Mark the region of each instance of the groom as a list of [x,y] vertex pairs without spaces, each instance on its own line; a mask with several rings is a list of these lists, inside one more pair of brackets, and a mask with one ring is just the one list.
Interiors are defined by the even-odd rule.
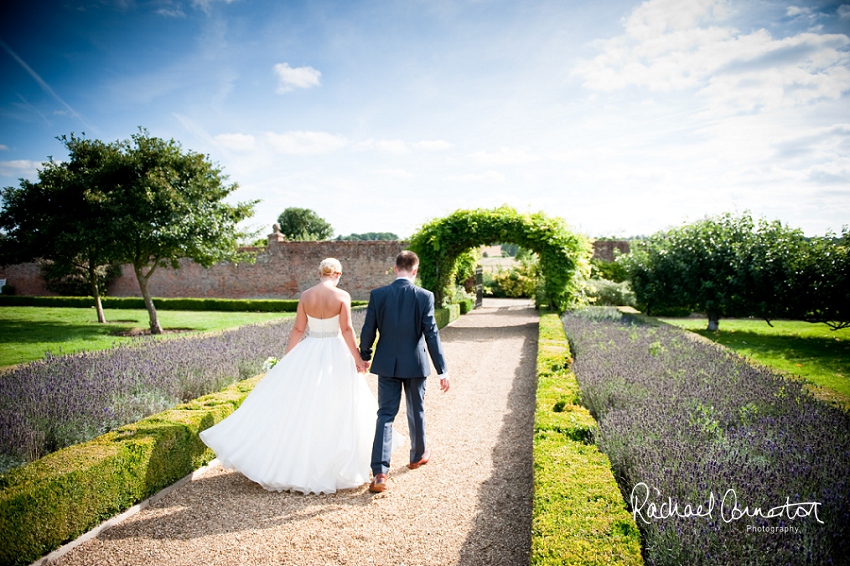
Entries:
[[431,373],[425,351],[425,344],[440,378],[440,389],[445,393],[451,388],[434,314],[434,297],[431,292],[416,286],[414,282],[418,270],[419,260],[416,254],[410,251],[403,251],[397,256],[394,270],[397,277],[394,283],[375,289],[371,292],[364,325],[361,333],[360,352],[364,361],[372,360],[372,347],[378,331],[380,336],[370,371],[378,376],[378,408],[376,430],[371,459],[373,478],[369,488],[371,492],[378,493],[386,489],[392,449],[392,426],[399,408],[402,388],[405,394],[411,446],[409,469],[415,469],[429,462],[430,451],[426,450],[423,405],[426,377]]

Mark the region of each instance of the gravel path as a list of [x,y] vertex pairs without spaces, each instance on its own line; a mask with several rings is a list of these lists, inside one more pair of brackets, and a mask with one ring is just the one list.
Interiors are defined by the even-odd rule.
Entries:
[[[247,565],[270,564],[316,565],[437,565],[528,564],[532,507],[532,447],[538,314],[524,303],[491,301],[441,331],[452,380],[451,392],[440,393],[436,379],[429,381],[425,402],[428,444],[433,454],[430,464],[412,472],[406,468],[407,447],[395,452],[387,491],[376,496],[364,487],[322,496],[267,492],[237,472],[225,472],[219,465],[142,511],[55,561],[55,565]],[[396,423],[405,435],[404,402]],[[377,378],[368,377],[374,392]]]

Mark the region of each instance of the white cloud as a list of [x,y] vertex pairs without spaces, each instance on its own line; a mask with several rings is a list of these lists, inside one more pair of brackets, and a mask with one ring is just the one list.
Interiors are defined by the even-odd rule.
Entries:
[[214,139],[218,144],[227,149],[239,152],[244,152],[256,150],[256,141],[254,136],[245,134],[235,133],[229,134],[220,134],[215,136]]
[[200,9],[209,14],[212,5],[218,1],[222,1],[228,5],[236,0],[192,0],[192,7]]
[[454,147],[454,144],[443,140],[422,140],[413,144],[414,148],[426,151],[443,151],[448,150]]
[[171,8],[173,9],[166,8],[162,8],[155,11],[158,14],[166,17],[179,18],[185,18],[186,16],[185,12],[179,8]]
[[785,14],[789,17],[793,17],[801,15],[811,15],[813,11],[809,8],[805,7],[789,6]]
[[636,9],[626,21],[624,34],[603,42],[601,53],[592,59],[580,62],[572,72],[584,78],[584,86],[590,89],[609,92],[635,86],[658,92],[694,89],[713,108],[722,112],[747,112],[804,105],[820,99],[838,99],[850,86],[850,57],[846,51],[850,38],[843,34],[804,33],[776,40],[764,28],[745,34],[733,28],[717,25],[725,17],[724,4],[716,0],[682,3],[675,0],[650,0]]
[[42,164],[39,162],[27,160],[12,160],[10,161],[0,161],[0,176],[18,178],[34,178],[37,174],[38,169]]
[[410,151],[405,141],[399,140],[381,140],[374,143],[377,149],[382,152],[392,154],[405,154],[410,152]]
[[0,150],[5,151],[9,150],[9,148],[8,146],[4,144],[0,144]]
[[315,155],[329,153],[345,147],[348,142],[344,136],[332,134],[325,132],[303,131],[291,131],[280,134],[272,132],[266,133],[266,138],[270,145],[279,153],[295,155]]
[[841,20],[846,20],[850,19],[850,4],[841,4],[837,10],[837,14]]
[[474,173],[459,175],[448,176],[447,179],[451,181],[455,181],[465,183],[503,183],[508,180],[504,174],[494,171],[488,171],[481,173]]
[[414,177],[414,174],[404,169],[398,168],[393,169],[382,169],[375,172],[378,174],[387,177],[402,180],[410,179]]
[[292,68],[286,62],[274,65],[274,71],[278,77],[279,81],[277,92],[281,94],[293,91],[296,88],[308,88],[320,85],[321,72],[309,66]]
[[352,146],[355,151],[366,151],[377,150],[384,153],[400,155],[409,153],[410,149],[407,143],[402,140],[377,140],[370,138],[356,143]]
[[351,148],[355,151],[365,151],[374,150],[376,145],[376,141],[372,138],[364,140],[355,143]]
[[531,163],[542,159],[526,148],[516,148],[502,147],[498,152],[487,152],[483,151],[473,152],[472,157],[478,162],[496,165],[519,165]]

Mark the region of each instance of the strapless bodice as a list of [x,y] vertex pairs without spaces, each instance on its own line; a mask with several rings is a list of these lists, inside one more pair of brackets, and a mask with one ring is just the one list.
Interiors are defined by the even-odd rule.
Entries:
[[339,315],[324,319],[316,318],[307,315],[308,319],[308,336],[314,338],[326,338],[335,337],[340,335],[339,319]]

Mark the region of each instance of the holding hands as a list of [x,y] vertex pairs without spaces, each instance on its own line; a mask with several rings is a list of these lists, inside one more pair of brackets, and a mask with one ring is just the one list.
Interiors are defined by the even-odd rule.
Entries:
[[366,373],[372,362],[363,360],[359,355],[355,360],[355,364],[359,373]]

